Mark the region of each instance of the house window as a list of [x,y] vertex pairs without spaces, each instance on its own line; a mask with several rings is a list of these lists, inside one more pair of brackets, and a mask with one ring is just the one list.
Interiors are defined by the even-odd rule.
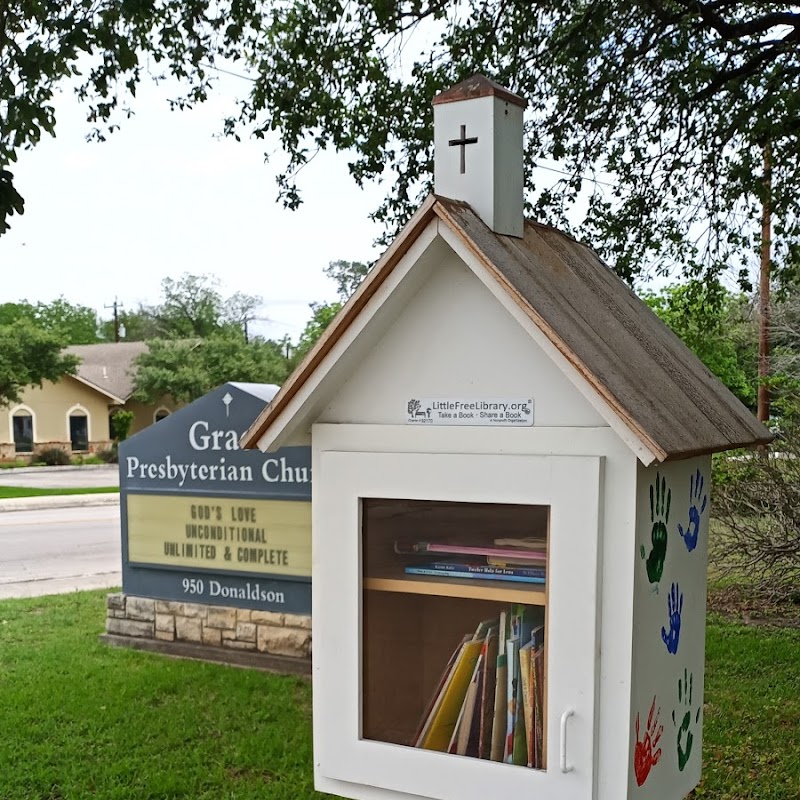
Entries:
[[169,410],[163,408],[159,408],[154,415],[154,423],[162,420],[169,416],[170,414]]
[[69,415],[69,423],[71,447],[72,451],[84,451],[88,450],[88,418],[86,414],[77,410]]
[[16,452],[28,453],[33,451],[33,419],[31,414],[25,411],[15,411],[12,418],[13,432],[13,438]]

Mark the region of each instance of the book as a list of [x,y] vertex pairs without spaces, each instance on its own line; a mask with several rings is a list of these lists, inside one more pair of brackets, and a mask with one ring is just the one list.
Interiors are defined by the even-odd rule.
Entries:
[[527,739],[524,715],[521,670],[520,668],[518,680],[515,687],[516,691],[515,714],[514,733],[511,763],[522,766],[527,765],[528,757]]
[[540,768],[544,765],[544,608],[516,603],[508,606],[495,617],[480,621],[472,633],[467,633],[450,656],[421,718],[413,742],[415,746],[431,750]]
[[420,724],[411,742],[413,746],[418,746],[423,733],[426,732],[432,720],[432,712],[441,700],[443,688],[448,681],[451,674],[452,668],[461,651],[463,644],[470,640],[469,635],[466,635],[452,653],[441,675],[436,688],[426,706],[426,709],[421,719]]
[[475,633],[472,637],[473,641],[479,639],[483,641],[491,630],[497,627],[497,618],[491,618],[481,622],[477,627]]
[[490,556],[496,558],[513,558],[522,559],[527,561],[540,562],[546,561],[547,556],[545,551],[509,548],[505,549],[489,545],[472,545],[422,541],[413,543],[409,545],[404,545],[395,540],[394,549],[396,553],[405,555],[414,554],[434,554],[475,555]]
[[534,630],[543,631],[543,618],[544,610],[540,607],[534,607],[521,604],[512,604],[512,618],[513,622],[512,635],[518,638],[520,648],[531,641]]
[[460,723],[457,728],[456,745],[455,752],[460,755],[468,755],[468,747],[472,732],[476,706],[479,694],[479,687],[481,674],[482,654],[478,658],[463,704]]
[[483,673],[481,687],[480,710],[477,757],[483,759],[490,759],[491,751],[495,705],[495,689],[498,652],[498,636],[496,628],[487,633],[482,652],[483,660],[482,665]]
[[526,567],[531,568],[535,565],[543,569],[545,568],[546,558],[546,554],[542,553],[542,558],[536,561],[532,561],[529,556],[521,557],[516,557],[504,556],[500,557],[486,556],[486,561],[487,565],[501,568],[518,567]]
[[466,579],[482,579],[529,583],[544,584],[546,581],[545,577],[529,576],[503,573],[497,572],[489,574],[479,572],[465,571],[445,571],[420,565],[422,566],[408,566],[403,569],[405,573],[411,575],[433,576]]
[[518,667],[519,663],[517,650],[518,640],[510,637],[506,642],[506,662],[507,666],[506,679],[506,730],[503,757],[503,762],[512,763],[514,744],[515,727],[517,716],[517,686],[519,675]]
[[441,699],[432,713],[430,725],[420,738],[417,746],[426,749],[446,752],[448,748],[478,659],[482,645],[481,641],[470,640],[461,645],[460,651],[440,694]]
[[493,544],[498,547],[510,547],[537,550],[546,550],[547,546],[547,538],[531,536],[532,537],[512,538],[495,538]]
[[426,562],[410,565],[415,569],[421,568],[439,571],[443,573],[460,572],[466,572],[489,575],[494,577],[513,576],[525,576],[541,578],[546,578],[546,569],[542,566],[529,566],[522,567],[518,566],[503,568],[487,564],[462,561],[448,561],[436,561]]
[[544,731],[544,646],[540,645],[531,653],[531,679],[533,706],[533,766],[537,768],[544,768],[544,751],[543,747]]
[[[507,700],[506,702],[507,659],[506,654],[503,652],[498,654],[496,666],[495,693],[490,757],[491,761],[503,761],[506,731]],[[501,638],[500,643],[504,648],[504,643]],[[501,625],[501,634],[504,629]]]
[[523,711],[527,748],[527,766],[533,766],[533,702],[531,680],[531,660],[532,642],[529,642],[521,647],[519,652],[520,662],[520,671],[522,687],[522,695]]

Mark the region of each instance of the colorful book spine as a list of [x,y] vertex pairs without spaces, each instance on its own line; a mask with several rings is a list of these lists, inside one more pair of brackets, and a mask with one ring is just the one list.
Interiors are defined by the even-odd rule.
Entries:
[[478,564],[465,562],[447,561],[434,561],[410,565],[416,568],[431,569],[445,573],[456,572],[466,572],[497,577],[512,576],[545,578],[547,570],[543,567],[514,567],[502,568],[486,564]]
[[[506,689],[507,675],[507,658],[504,652],[498,654],[495,675],[495,693],[492,734],[490,752],[490,760],[500,762],[504,761],[504,755],[507,721],[507,693]],[[505,641],[501,640],[503,647],[505,647]]]
[[544,768],[544,729],[545,681],[543,608],[514,603],[496,617],[479,622],[473,634],[466,634],[450,657],[420,720],[418,729],[412,741],[416,747],[537,768]]
[[477,573],[473,572],[449,571],[445,572],[440,570],[419,566],[409,566],[404,569],[406,574],[416,575],[458,578],[482,579],[496,580],[545,584],[545,578],[541,577],[495,574]]
[[507,668],[506,705],[507,712],[506,719],[506,735],[503,762],[512,763],[514,747],[515,729],[517,717],[517,686],[519,678],[519,662],[517,650],[518,641],[512,638],[506,641]]
[[449,544],[430,542],[418,542],[411,545],[409,549],[405,549],[395,542],[395,551],[399,553],[433,554],[472,555],[490,556],[494,558],[511,558],[534,562],[545,562],[547,558],[546,550],[531,550],[493,547],[494,546],[480,546]]
[[496,672],[498,656],[498,641],[497,628],[494,628],[487,634],[482,651],[483,675],[481,685],[481,693],[478,748],[477,757],[483,759],[490,759],[495,709],[495,694]]

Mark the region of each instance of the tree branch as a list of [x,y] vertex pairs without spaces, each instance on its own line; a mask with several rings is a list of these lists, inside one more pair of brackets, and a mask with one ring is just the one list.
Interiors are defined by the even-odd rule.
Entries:
[[721,3],[706,3],[699,0],[678,0],[679,5],[686,9],[688,13],[698,15],[709,27],[713,29],[724,39],[736,39],[748,36],[757,36],[780,26],[787,26],[797,29],[800,25],[800,14],[788,11],[784,12],[778,11],[770,12],[745,22],[731,23],[724,19],[716,10],[721,7]]

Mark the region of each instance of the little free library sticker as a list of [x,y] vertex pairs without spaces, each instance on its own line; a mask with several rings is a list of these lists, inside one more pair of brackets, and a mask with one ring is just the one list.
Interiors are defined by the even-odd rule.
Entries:
[[470,398],[410,398],[407,403],[407,424],[479,426],[533,426],[533,398],[474,399]]

